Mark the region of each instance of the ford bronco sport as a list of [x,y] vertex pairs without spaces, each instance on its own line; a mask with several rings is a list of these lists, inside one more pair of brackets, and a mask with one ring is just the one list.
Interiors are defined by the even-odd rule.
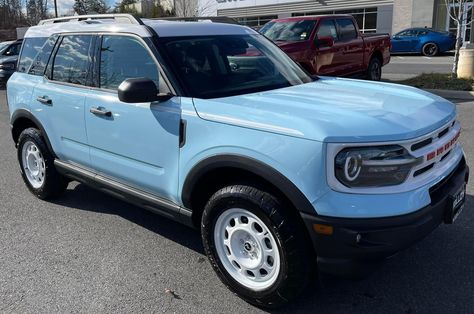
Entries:
[[44,21],[27,31],[16,71],[8,82],[7,91],[13,139],[16,145],[22,177],[30,191],[40,199],[59,197],[71,180],[79,181],[172,219],[200,229],[205,250],[216,273],[229,288],[251,303],[268,307],[278,306],[299,295],[317,271],[350,274],[375,261],[392,255],[427,235],[441,223],[452,223],[463,209],[468,170],[459,140],[460,128],[454,104],[436,96],[407,86],[325,77],[311,77],[269,40],[247,27],[219,23],[140,20],[128,14],[62,18]]

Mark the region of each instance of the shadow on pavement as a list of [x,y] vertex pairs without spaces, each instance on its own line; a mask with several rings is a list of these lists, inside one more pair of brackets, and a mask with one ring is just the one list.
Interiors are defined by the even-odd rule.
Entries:
[[[424,240],[410,248],[389,259],[372,274],[361,280],[352,280],[322,275],[294,302],[273,313],[320,312],[379,312],[384,311],[404,313],[454,310],[461,312],[474,308],[474,300],[471,295],[474,288],[474,269],[471,265],[474,258],[472,226],[474,222],[473,208],[474,200],[473,195],[468,195],[464,212],[454,225],[442,225]],[[72,208],[99,213],[117,215],[203,255],[199,232],[168,219],[116,199],[79,183],[69,188],[61,198],[55,201],[56,204]]]
[[82,210],[106,214],[117,215],[160,235],[201,254],[204,254],[201,242],[201,238],[199,232],[193,229],[164,217],[133,205],[114,198],[104,193],[91,188],[83,184],[79,184],[71,183],[67,191],[59,198],[51,202],[59,205]]

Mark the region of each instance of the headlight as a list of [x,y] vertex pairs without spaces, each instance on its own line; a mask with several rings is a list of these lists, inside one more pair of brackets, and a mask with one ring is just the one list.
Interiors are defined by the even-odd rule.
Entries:
[[9,70],[14,70],[15,68],[15,64],[13,63],[3,63],[5,64],[0,64],[0,69]]
[[359,148],[348,148],[344,149],[337,154],[335,158],[335,176],[341,183],[348,187],[376,187],[402,184],[407,178],[413,167],[422,161],[412,157],[405,148],[397,145],[391,145],[389,146],[363,147]]

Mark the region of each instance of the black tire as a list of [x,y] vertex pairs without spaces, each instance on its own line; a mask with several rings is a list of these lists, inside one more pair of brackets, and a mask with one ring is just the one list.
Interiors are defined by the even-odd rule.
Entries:
[[[205,250],[212,266],[223,283],[240,297],[250,303],[261,307],[272,308],[280,307],[301,294],[314,277],[316,267],[314,254],[308,238],[305,233],[305,228],[300,219],[298,214],[288,209],[282,201],[270,194],[250,186],[240,185],[233,185],[221,189],[212,196],[205,207],[201,223],[202,238]],[[279,272],[274,283],[264,290],[256,291],[245,286],[237,281],[229,274],[217,252],[214,237],[214,231],[219,217],[228,210],[237,208],[244,209],[258,217],[270,231],[277,245],[280,259],[280,267]]]
[[[17,151],[17,155],[20,167],[22,177],[26,185],[31,192],[33,194],[40,199],[52,199],[62,194],[66,189],[69,181],[61,175],[56,169],[54,165],[54,158],[52,154],[49,150],[40,131],[34,128],[29,128],[24,130],[23,130],[19,137]],[[26,167],[23,162],[22,154],[25,143],[32,143],[36,146],[44,161],[44,178],[40,187],[34,187],[28,178],[25,172]]]
[[380,59],[376,57],[373,57],[370,61],[368,66],[366,78],[369,80],[376,81],[380,81],[382,76],[382,63]]
[[425,44],[424,44],[422,48],[422,54],[425,56],[432,57],[438,55],[439,51],[439,48],[437,44],[435,43],[430,42]]

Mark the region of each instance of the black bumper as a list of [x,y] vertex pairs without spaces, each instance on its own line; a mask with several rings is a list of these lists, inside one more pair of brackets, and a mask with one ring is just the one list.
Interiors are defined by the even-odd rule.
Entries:
[[[432,204],[416,212],[405,215],[385,218],[355,219],[334,218],[321,216],[313,216],[302,214],[303,218],[311,236],[314,248],[318,257],[318,266],[320,271],[340,275],[353,275],[367,272],[367,267],[372,268],[374,263],[392,255],[410,246],[425,237],[445,221],[446,209],[450,201],[450,195],[457,191],[469,180],[469,169],[464,158],[448,177],[430,189]],[[314,223],[334,227],[331,235],[317,234],[313,228]]]

